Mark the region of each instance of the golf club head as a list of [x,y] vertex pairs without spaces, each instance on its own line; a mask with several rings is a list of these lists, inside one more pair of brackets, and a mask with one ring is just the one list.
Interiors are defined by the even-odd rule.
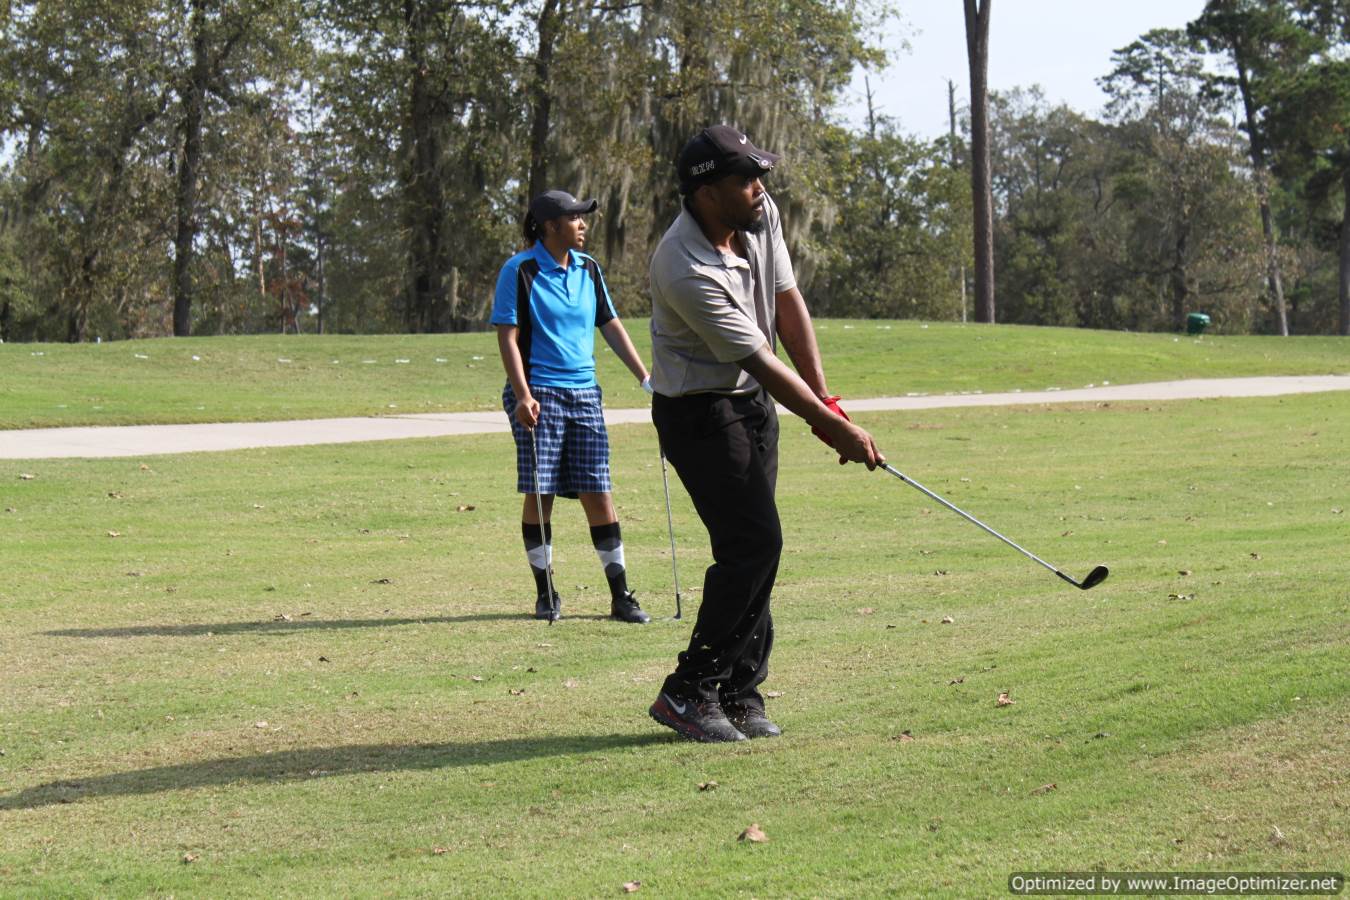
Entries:
[[1107,578],[1109,571],[1106,566],[1099,565],[1093,569],[1083,581],[1078,585],[1082,590],[1087,590],[1099,584]]

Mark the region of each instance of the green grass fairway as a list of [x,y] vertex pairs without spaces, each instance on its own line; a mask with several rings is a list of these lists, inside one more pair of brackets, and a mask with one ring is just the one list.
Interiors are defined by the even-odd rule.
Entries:
[[[552,627],[533,621],[507,435],[122,460],[0,462],[0,896],[618,896],[633,881],[643,897],[1001,896],[1013,870],[1347,870],[1350,820],[1350,393],[1279,399],[981,409],[860,415],[899,468],[1079,578],[1100,562],[1113,570],[1103,586],[1081,593],[886,474],[841,467],[795,420],[785,420],[780,488],[786,547],[774,605],[778,625],[768,708],[786,735],[735,747],[680,744],[644,712],[691,630],[692,588],[685,621],[675,623],[659,464],[650,427],[613,428],[614,468],[633,586],[659,620],[644,628],[607,622],[602,577],[574,503],[557,511],[558,571],[567,619]],[[988,372],[989,388],[1132,379],[1131,352],[1239,358],[1226,372],[1329,370],[1329,355],[1260,361],[1263,343],[1084,334],[1103,370],[1039,360]],[[938,359],[910,362],[901,344],[881,386],[858,358],[838,388],[867,395],[936,386]],[[235,414],[302,414],[364,402],[354,394],[262,402],[262,374],[228,401]],[[676,520],[683,585],[697,588],[709,557],[697,519],[677,486]],[[49,348],[48,363],[90,365],[124,347]],[[1175,357],[1146,372],[1149,379],[1216,367]],[[896,341],[942,338],[943,329],[895,323]],[[981,344],[1037,339],[1029,330],[997,329]],[[482,362],[484,402],[498,380],[491,358]],[[768,843],[736,840],[754,822]]]
[[[453,335],[172,338],[91,345],[47,344],[0,345],[0,428],[266,420],[498,409],[504,378],[493,333]],[[1185,378],[1253,375],[1338,374],[1350,371],[1346,342],[1341,338],[1206,337],[904,321],[830,320],[817,323],[831,389],[847,397],[893,396],[919,392],[1038,390]],[[646,397],[612,353],[597,339],[600,378],[611,407],[646,405]],[[647,320],[634,318],[626,324],[644,359],[650,360]]]

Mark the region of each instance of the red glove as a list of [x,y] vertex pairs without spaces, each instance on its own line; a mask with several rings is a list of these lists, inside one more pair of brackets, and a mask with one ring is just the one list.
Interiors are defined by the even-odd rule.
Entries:
[[[833,396],[822,399],[822,402],[834,413],[846,420],[851,421],[849,417],[838,404],[841,396]],[[823,432],[813,426],[812,433],[829,447],[833,448],[834,446],[830,438]]]

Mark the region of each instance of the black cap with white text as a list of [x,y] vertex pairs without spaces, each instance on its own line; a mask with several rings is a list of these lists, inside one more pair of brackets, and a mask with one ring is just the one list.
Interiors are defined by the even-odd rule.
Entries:
[[710,183],[728,175],[756,176],[768,173],[782,156],[755,147],[744,133],[726,124],[707,127],[685,144],[679,156],[677,166],[681,193],[688,194],[700,185]]

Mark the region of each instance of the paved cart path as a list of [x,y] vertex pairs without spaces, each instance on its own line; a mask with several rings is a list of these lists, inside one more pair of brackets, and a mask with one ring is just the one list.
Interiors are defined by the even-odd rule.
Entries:
[[[491,411],[264,422],[100,427],[75,427],[0,431],[0,459],[128,457],[254,448],[311,445],[503,432],[509,431],[503,412]],[[930,409],[977,406],[1118,401],[1163,401],[1227,397],[1249,397],[1350,390],[1350,375],[1201,379],[1028,392],[943,394],[844,400],[844,406],[851,412]],[[651,422],[649,408],[606,410],[606,423],[614,425]]]

